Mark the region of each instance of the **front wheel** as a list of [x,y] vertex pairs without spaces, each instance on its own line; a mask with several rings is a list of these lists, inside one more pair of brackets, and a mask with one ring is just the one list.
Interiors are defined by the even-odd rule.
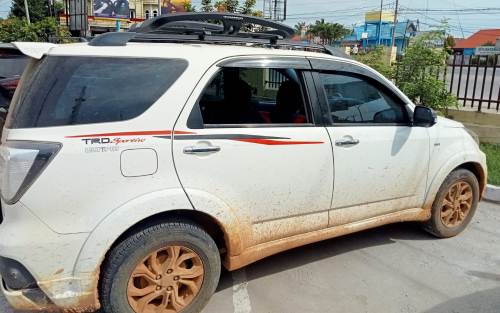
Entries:
[[473,173],[465,169],[459,169],[452,172],[445,180],[438,192],[432,207],[432,216],[430,220],[424,224],[424,229],[439,238],[447,238],[455,236],[462,232],[470,222],[477,208],[479,199],[479,184],[477,178]]
[[221,268],[221,263],[218,249],[212,238],[203,230],[196,225],[189,222],[167,222],[151,226],[130,236],[115,247],[111,252],[103,268],[103,275],[101,283],[101,300],[103,313],[174,313],[178,312],[189,313],[199,313],[209,300],[217,286]]

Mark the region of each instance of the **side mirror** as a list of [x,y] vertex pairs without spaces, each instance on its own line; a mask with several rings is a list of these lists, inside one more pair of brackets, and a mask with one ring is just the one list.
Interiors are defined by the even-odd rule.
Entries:
[[413,126],[422,127],[432,127],[437,121],[437,116],[435,112],[431,109],[427,107],[421,106],[416,106],[414,111],[413,120]]

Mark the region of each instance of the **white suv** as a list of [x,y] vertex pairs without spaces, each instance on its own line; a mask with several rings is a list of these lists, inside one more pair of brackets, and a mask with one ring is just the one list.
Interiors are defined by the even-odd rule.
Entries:
[[[26,310],[92,311],[101,307],[105,313],[200,312],[218,285],[221,264],[230,271],[288,249],[390,223],[416,221],[437,237],[456,236],[471,221],[486,184],[485,156],[462,124],[434,115],[430,109],[416,106],[389,81],[368,67],[344,57],[332,56],[327,48],[283,40],[293,32],[288,27],[258,19],[229,14],[182,14],[155,18],[136,28],[134,32],[107,34],[86,43],[63,45],[36,43],[15,43],[31,59],[14,97],[2,139],[1,166],[2,221],[0,227],[0,271],[3,292],[13,307]],[[274,27],[274,31],[251,33],[240,31],[246,23]],[[218,25],[203,22],[218,20]]]

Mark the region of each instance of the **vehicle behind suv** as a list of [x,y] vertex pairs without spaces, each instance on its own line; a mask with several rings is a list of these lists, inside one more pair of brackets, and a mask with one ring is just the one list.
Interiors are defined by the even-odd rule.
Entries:
[[[0,149],[2,212],[0,226],[0,274],[6,299],[17,309],[28,310],[92,311],[101,308],[105,313],[200,312],[217,287],[222,266],[232,271],[287,249],[391,223],[411,221],[420,222],[427,231],[440,238],[458,235],[470,223],[486,185],[485,155],[462,124],[436,116],[429,108],[416,106],[388,80],[370,68],[321,46],[307,45],[286,40],[294,31],[287,26],[237,14],[197,14],[164,16],[147,21],[130,32],[101,35],[89,43],[58,45],[35,43],[15,43],[31,59],[13,99]],[[273,28],[271,32],[249,34],[241,31],[247,23]]]
[[0,43],[0,129],[2,129],[4,125],[10,102],[21,76],[29,58],[27,57],[11,44]]

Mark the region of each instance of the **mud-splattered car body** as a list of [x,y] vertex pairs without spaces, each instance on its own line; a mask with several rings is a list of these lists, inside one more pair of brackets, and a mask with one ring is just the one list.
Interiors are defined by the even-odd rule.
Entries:
[[[103,111],[86,115],[81,123],[73,123],[80,110],[96,96],[76,82],[66,90],[79,89],[71,99],[76,102],[63,122],[22,122],[23,85],[36,85],[37,74],[31,82],[24,76],[13,100],[14,112],[10,114],[2,139],[2,169],[23,148],[22,144],[41,143],[43,148],[54,148],[46,156],[44,164],[21,193],[14,189],[12,196],[2,195],[2,222],[0,226],[0,270],[3,291],[14,308],[25,310],[59,310],[69,312],[92,311],[100,307],[98,296],[100,267],[108,252],[127,232],[145,223],[171,216],[182,216],[201,224],[216,239],[226,268],[234,270],[273,254],[298,246],[390,223],[428,220],[435,195],[448,174],[458,167],[468,168],[478,177],[482,192],[486,183],[485,158],[472,138],[460,123],[439,117],[428,125],[411,124],[415,105],[389,81],[368,67],[351,60],[310,52],[227,46],[154,43],[134,43],[121,46],[96,47],[86,44],[57,45],[34,43],[17,43],[17,47],[32,59],[28,71],[36,71],[41,65],[57,58],[56,65],[75,58],[98,59],[103,67],[118,56],[127,62],[117,63],[113,69],[118,71],[141,59],[170,62],[176,76],[168,81],[169,87],[158,94],[147,108],[129,118],[104,119],[92,122]],[[203,125],[198,104],[206,88],[221,70],[262,69],[268,79],[270,69],[290,78],[298,73],[309,115],[307,123],[266,125]],[[325,86],[334,84],[338,77],[320,76],[340,74],[365,80],[380,89],[399,105],[408,119],[408,123],[345,123],[338,128],[329,113],[329,100],[342,96],[340,91],[332,92],[332,99],[325,95]],[[91,72],[79,73],[78,78],[105,75],[96,67]],[[55,109],[46,119],[57,119],[66,112]],[[134,89],[142,82],[131,80],[125,88]],[[109,94],[110,106],[116,106],[111,88]],[[336,116],[338,124],[349,115]],[[263,88],[272,93],[274,86]],[[381,122],[392,117],[380,116]],[[283,69],[294,71],[290,76]],[[158,74],[150,79],[162,79]],[[3,184],[2,189],[14,187]]]

